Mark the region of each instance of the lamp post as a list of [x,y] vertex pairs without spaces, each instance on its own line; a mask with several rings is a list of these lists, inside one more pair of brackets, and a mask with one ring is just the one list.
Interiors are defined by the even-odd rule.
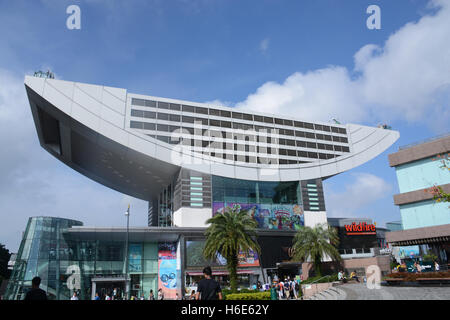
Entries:
[[126,212],[125,211],[125,215],[127,218],[127,229],[126,248],[125,268],[125,285],[126,295],[126,299],[129,300],[130,296],[130,286],[128,272],[128,267],[129,263],[128,259],[129,255],[129,243],[128,245],[129,239],[129,221],[130,209],[130,205],[128,205],[128,208]]

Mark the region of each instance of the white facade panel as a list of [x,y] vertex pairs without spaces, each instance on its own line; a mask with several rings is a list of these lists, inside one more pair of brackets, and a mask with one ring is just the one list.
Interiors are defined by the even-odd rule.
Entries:
[[74,88],[74,96],[73,100],[91,113],[95,115],[100,116],[101,115],[101,111],[102,105],[99,101],[90,96],[86,93],[76,86]]
[[71,100],[60,92],[61,91],[58,91],[52,86],[47,83],[44,88],[44,90],[43,97],[47,100],[52,104],[56,106],[62,111],[70,116],[72,104],[72,100]]
[[173,218],[174,220],[174,225],[178,227],[209,227],[206,223],[207,220],[212,217],[212,212],[211,208],[199,208],[183,207],[174,212]]
[[327,223],[327,216],[326,211],[305,211],[304,214],[304,218],[305,226],[313,228],[315,226],[319,224]]
[[50,86],[52,87],[59,92],[69,99],[71,99],[71,101],[73,97],[74,83],[69,81],[63,81],[50,79],[46,79],[46,86]]
[[[123,100],[120,99],[111,93],[105,88],[104,92],[103,90],[103,95],[102,102],[104,105],[109,107],[109,108],[122,115],[125,115],[126,106],[126,102],[125,99]],[[126,94],[126,90],[123,90],[125,93]],[[123,93],[120,95],[123,96]],[[116,93],[120,93],[118,92],[116,91]]]
[[98,85],[94,85],[81,83],[78,82],[74,84],[77,87],[86,94],[97,101],[97,102],[101,103],[102,99],[103,91],[103,87]]
[[43,94],[44,86],[46,78],[41,78],[30,76],[26,76],[25,79],[25,84],[33,90],[38,94],[42,96]]

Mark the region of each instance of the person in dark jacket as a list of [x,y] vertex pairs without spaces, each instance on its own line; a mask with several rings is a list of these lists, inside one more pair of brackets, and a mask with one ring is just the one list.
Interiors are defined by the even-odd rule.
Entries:
[[47,300],[47,296],[45,291],[39,288],[41,282],[41,278],[39,277],[34,277],[32,280],[32,287],[27,293],[24,300]]

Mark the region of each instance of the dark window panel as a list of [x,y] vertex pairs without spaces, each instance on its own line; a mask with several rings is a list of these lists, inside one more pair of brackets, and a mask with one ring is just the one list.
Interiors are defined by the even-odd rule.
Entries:
[[209,125],[211,126],[215,126],[220,127],[220,120],[209,119]]
[[279,155],[287,155],[287,150],[285,149],[279,149]]
[[169,126],[169,132],[173,132],[180,129],[180,127],[178,126]]
[[324,135],[323,138],[324,136],[324,140],[328,141],[332,141],[332,139],[330,135]]
[[308,142],[307,141],[307,146],[308,148],[312,148],[316,149],[317,148],[317,144],[316,143]]
[[185,133],[186,131],[189,132],[192,136],[194,133],[194,128],[186,127],[182,127],[182,132]]
[[342,147],[343,152],[350,152],[349,149],[349,147],[345,146]]
[[306,142],[302,141],[298,141],[297,139],[296,143],[297,147],[306,147]]
[[264,122],[263,119],[264,121],[264,117],[262,116],[256,115],[252,116],[254,117],[254,121],[257,122]]
[[337,151],[342,151],[342,147],[340,146],[334,145],[334,150]]
[[348,143],[348,139],[344,137],[341,137],[341,141],[340,142],[344,143]]
[[326,160],[327,159],[327,155],[322,153],[319,153],[319,159],[325,159]]
[[200,114],[204,114],[207,115],[208,113],[208,109],[203,107],[195,107],[195,112]]
[[132,105],[143,106],[145,106],[145,100],[143,99],[132,98]]
[[169,116],[169,120],[172,121],[174,121],[179,122],[181,118],[179,115],[170,114]]
[[342,134],[346,134],[346,129],[344,128],[338,128],[339,133]]
[[297,151],[298,158],[299,157],[308,157],[308,155],[306,151]]
[[264,122],[267,123],[273,123],[274,122],[273,118],[269,117],[264,117]]
[[149,130],[155,130],[156,126],[154,123],[144,123],[144,129]]
[[234,112],[232,112],[232,118],[238,119],[242,119],[243,116],[242,113]]
[[285,123],[282,123],[286,126],[293,126],[293,121],[291,120],[286,120],[286,119],[282,121]]
[[221,110],[220,112],[220,116],[225,117],[231,118],[231,113],[232,112],[228,111]]
[[170,103],[170,110],[174,110],[179,111],[181,110],[181,106],[180,104],[176,104]]
[[183,105],[182,107],[182,111],[185,112],[189,112],[194,113],[195,109],[193,106]]
[[144,116],[145,118],[154,119],[156,118],[156,112],[148,111],[144,111]]
[[318,149],[320,149],[325,150],[326,149],[324,144],[318,143],[317,145]]
[[231,122],[227,121],[220,121],[221,123],[221,127],[227,128],[231,128],[232,126],[231,127]]
[[131,112],[131,116],[138,117],[142,117],[144,116],[144,112],[140,110],[136,110],[132,109]]
[[295,140],[286,139],[286,145],[291,146],[295,146]]
[[244,120],[253,121],[253,115],[249,114],[245,114],[244,112],[243,117]]
[[189,123],[194,123],[195,119],[194,117],[186,116],[182,116],[182,122]]
[[208,119],[202,118],[197,118],[199,117],[195,118],[195,123],[201,123],[203,125],[207,126],[208,124]]
[[157,139],[164,142],[169,143],[169,137],[165,136],[159,136],[158,134]]
[[329,144],[325,144],[326,150],[334,151],[333,150],[333,146]]
[[285,145],[286,143],[286,139],[280,138],[279,141],[280,146],[281,145]]
[[324,140],[324,135],[322,134],[316,134],[316,139]]
[[305,136],[306,138],[315,139],[315,134],[314,133],[306,132],[305,131]]
[[143,129],[143,122],[135,121],[130,121],[130,128]]
[[332,132],[337,133],[339,133],[339,128],[335,127],[331,127]]
[[275,123],[276,124],[283,125],[283,120],[281,119],[276,118],[274,119]]
[[325,126],[324,124],[323,129],[323,131],[330,132],[331,130],[330,126]]
[[319,130],[322,131],[323,130],[323,126],[318,124],[314,124],[314,126],[315,130]]
[[169,115],[164,113],[158,113],[157,116],[158,119],[163,120],[167,120],[169,119]]
[[158,101],[158,108],[161,109],[169,109],[169,103],[165,102]]
[[287,150],[287,155],[292,156],[296,156],[297,154],[296,155],[296,150]]
[[295,131],[295,136],[298,137],[305,137],[305,132],[299,131]]
[[293,130],[285,129],[284,131],[286,132],[283,134],[290,136],[294,136],[294,131]]
[[340,142],[340,137],[332,136],[333,141],[338,142]]
[[308,152],[308,157],[311,158],[318,158],[318,154],[315,152]]
[[220,116],[220,110],[214,109],[209,109],[209,114],[212,115],[216,116]]
[[299,128],[303,128],[304,127],[304,123],[303,122],[295,121],[294,122],[294,126]]
[[167,125],[161,124],[157,124],[157,131],[163,131],[168,132],[168,130],[169,126]]
[[310,129],[314,129],[314,127],[312,123],[309,123],[305,122],[304,125],[304,127]]
[[152,107],[156,108],[157,104],[157,102],[152,100],[145,100],[145,106],[148,107]]

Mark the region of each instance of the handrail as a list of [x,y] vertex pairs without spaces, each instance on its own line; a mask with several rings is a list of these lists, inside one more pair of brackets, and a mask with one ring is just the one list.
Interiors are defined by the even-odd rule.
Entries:
[[327,277],[331,277],[331,275],[328,275],[324,276],[310,283],[307,284],[309,285],[313,284],[322,279]]

